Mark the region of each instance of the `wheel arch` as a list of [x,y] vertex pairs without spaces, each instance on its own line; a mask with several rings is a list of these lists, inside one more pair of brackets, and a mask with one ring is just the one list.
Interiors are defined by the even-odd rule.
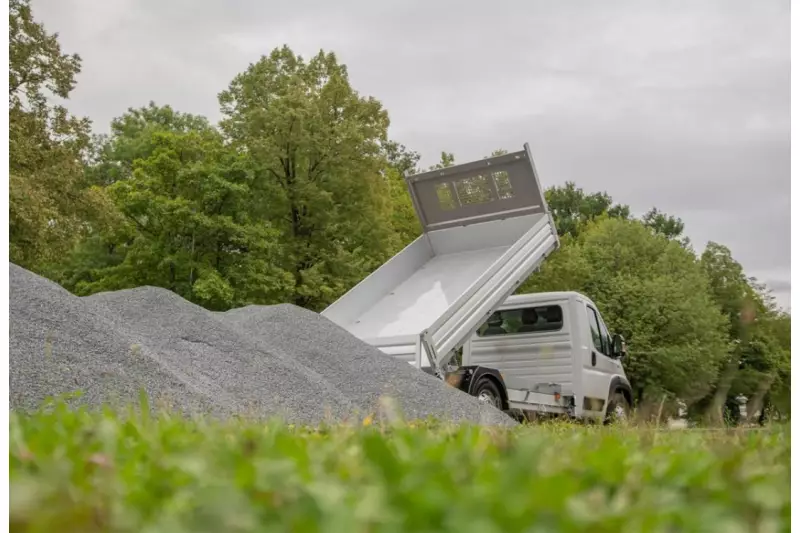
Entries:
[[629,381],[624,376],[616,375],[610,381],[608,394],[608,398],[606,402],[606,409],[609,402],[614,393],[619,392],[623,395],[628,403],[629,407],[633,408],[633,392]]
[[480,383],[484,380],[489,380],[494,383],[500,393],[502,406],[503,410],[509,410],[509,401],[507,389],[503,378],[498,370],[490,368],[478,366],[468,366],[460,369],[464,374],[459,387],[462,391],[474,396]]

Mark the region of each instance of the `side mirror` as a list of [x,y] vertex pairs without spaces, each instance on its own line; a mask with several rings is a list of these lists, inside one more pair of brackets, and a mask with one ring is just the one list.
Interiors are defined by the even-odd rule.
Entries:
[[627,347],[624,338],[618,334],[614,334],[612,338],[612,354],[616,359],[621,359],[627,355]]

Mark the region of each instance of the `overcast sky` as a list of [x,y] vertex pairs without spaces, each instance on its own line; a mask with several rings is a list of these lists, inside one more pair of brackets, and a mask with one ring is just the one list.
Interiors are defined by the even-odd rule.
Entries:
[[442,150],[454,151],[457,162],[480,158],[500,147],[515,151],[529,141],[544,186],[573,181],[588,191],[604,190],[639,214],[653,206],[682,218],[698,253],[710,239],[727,245],[749,273],[770,285],[783,306],[788,307],[790,286],[790,1],[559,1],[425,2],[413,0],[269,2],[258,0],[33,0],[34,16],[59,34],[64,51],[80,53],[84,68],[68,107],[75,113],[92,118],[96,131],[106,131],[112,118],[151,101],[218,120],[217,94],[250,63],[285,43],[304,56],[331,49],[348,66],[356,90],[379,98],[390,112],[392,137],[422,154],[424,164],[433,164]]

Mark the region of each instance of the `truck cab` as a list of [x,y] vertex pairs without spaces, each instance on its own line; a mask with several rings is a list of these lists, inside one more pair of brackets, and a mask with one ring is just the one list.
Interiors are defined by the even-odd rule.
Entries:
[[472,383],[472,393],[502,409],[530,418],[534,414],[566,414],[573,417],[604,420],[626,416],[632,403],[631,388],[621,364],[626,350],[621,336],[610,334],[596,304],[584,295],[574,291],[511,295],[470,338],[463,348],[461,367],[492,369],[498,373],[483,371],[483,384]]

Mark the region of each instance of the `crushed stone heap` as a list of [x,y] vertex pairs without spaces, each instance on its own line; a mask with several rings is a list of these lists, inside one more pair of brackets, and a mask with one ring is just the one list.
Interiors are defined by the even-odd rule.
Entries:
[[380,397],[389,396],[408,420],[433,417],[458,422],[465,421],[489,424],[515,424],[507,415],[407,364],[387,356],[316,313],[292,305],[250,306],[221,313],[210,312],[165,289],[148,287],[76,297],[55,283],[10,263],[10,404],[14,410],[36,410],[47,398],[80,391],[79,403],[95,407],[105,405],[123,407],[139,403],[141,389],[146,391],[152,408],[165,407],[187,414],[206,414],[219,417],[242,416],[262,418],[281,417],[285,422],[309,424],[353,420],[377,411]]

